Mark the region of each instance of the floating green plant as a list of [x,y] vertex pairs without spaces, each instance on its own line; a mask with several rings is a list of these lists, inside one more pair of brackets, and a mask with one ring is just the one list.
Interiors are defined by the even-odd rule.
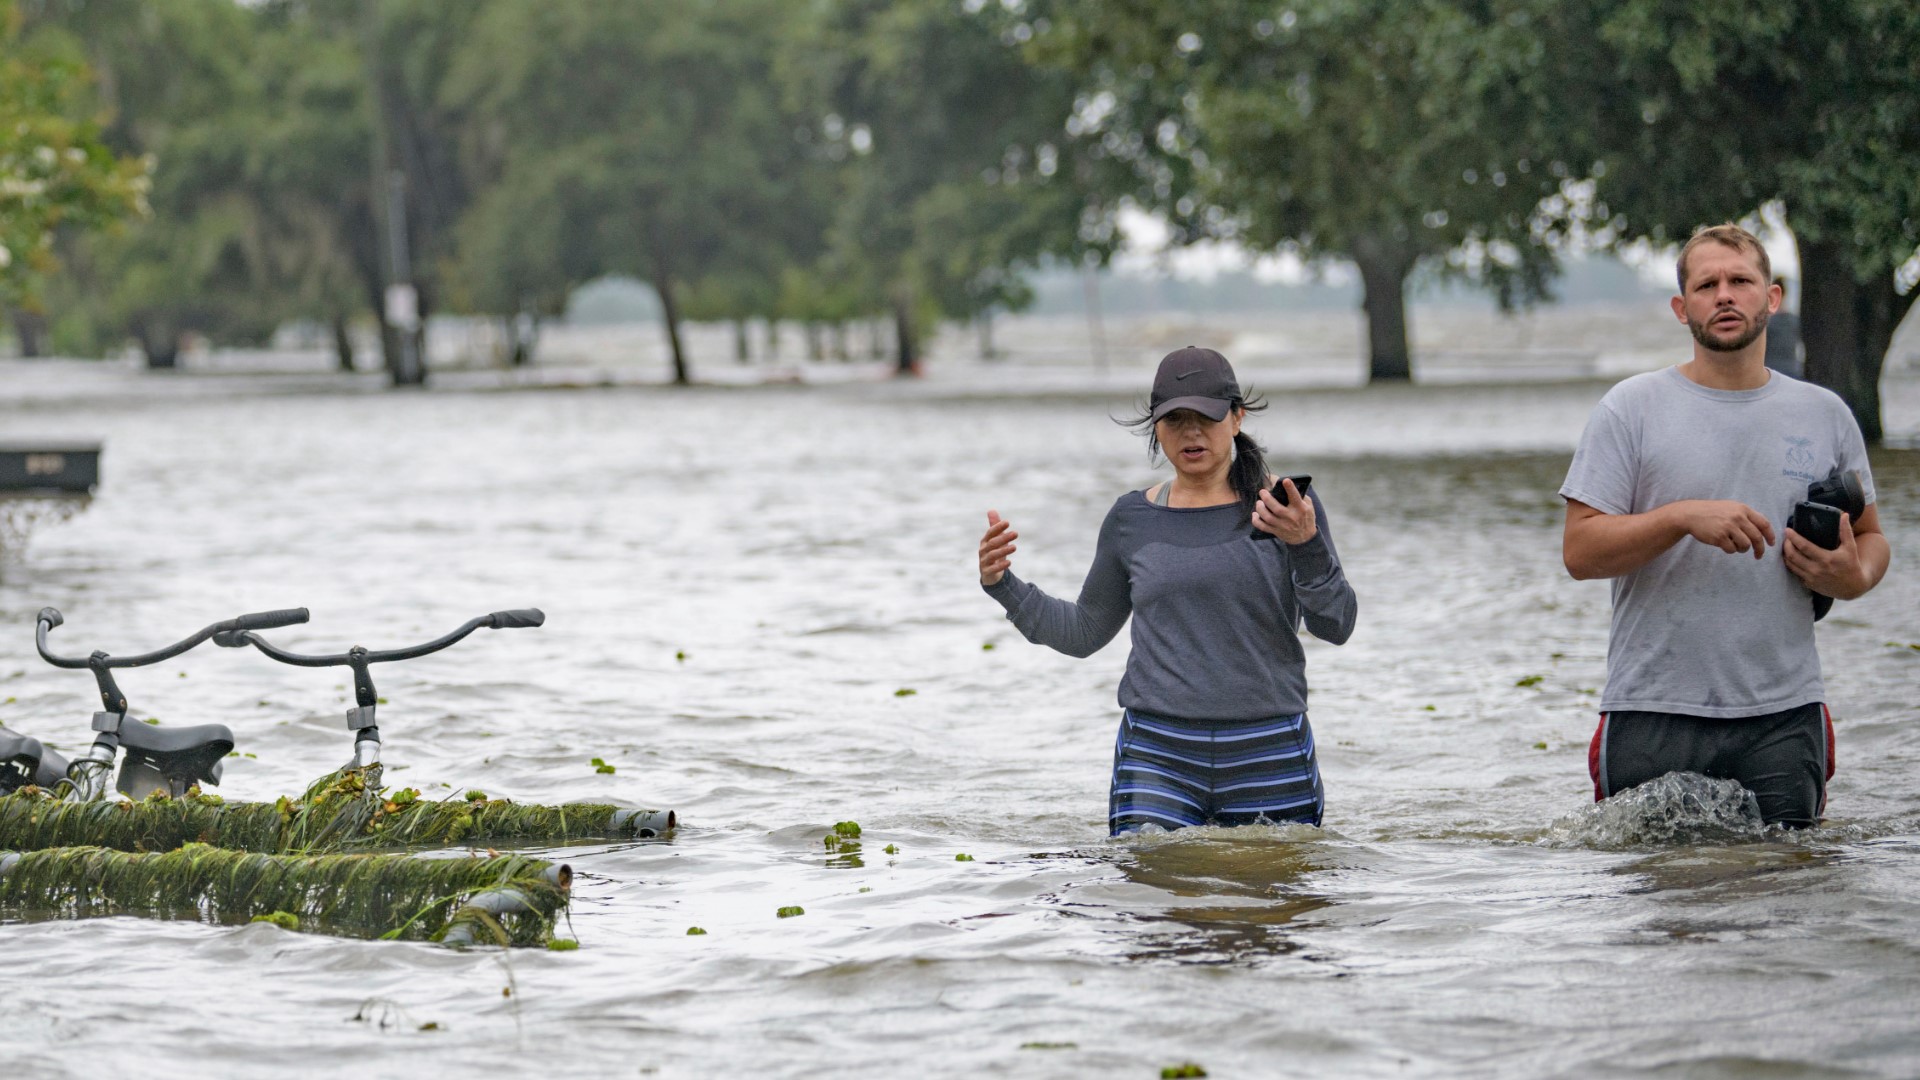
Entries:
[[1056,1050],[1079,1049],[1076,1042],[1056,1042],[1030,1041],[1020,1045],[1019,1049],[1026,1050]]
[[833,832],[838,836],[845,838],[859,837],[862,831],[860,825],[853,821],[843,821],[836,823],[833,827]]
[[1537,750],[1546,750],[1550,747],[1546,741],[1537,741],[1533,744],[1533,748]]
[[896,844],[890,843],[883,848],[884,853],[891,855],[899,854],[900,849]]
[[675,657],[676,661],[684,662],[687,658],[687,653],[683,650],[676,650]]
[[709,932],[699,926],[690,926],[686,932],[686,936],[700,936],[705,935]]
[[995,643],[991,642],[986,642],[981,645],[982,651],[991,651],[995,649]]
[[165,852],[195,842],[237,851],[311,854],[378,847],[442,847],[453,844],[509,841],[555,844],[584,840],[647,838],[671,832],[676,823],[673,813],[586,803],[547,806],[515,803],[502,799],[423,800],[412,787],[388,795],[377,786],[370,792],[363,772],[347,768],[316,781],[299,799],[283,797],[276,802],[227,802],[193,788],[182,798],[152,797],[137,803],[117,800],[69,802],[32,787],[0,797],[0,850],[32,850],[69,846],[99,846],[129,852]]
[[212,924],[241,924],[260,916],[277,925],[353,936],[508,945],[542,945],[550,938],[555,915],[567,906],[572,873],[567,867],[518,856],[426,859],[400,855],[281,856],[228,851],[199,843],[160,853],[133,854],[89,846],[0,854],[0,912],[16,917],[82,918],[121,915],[193,919]]
[[972,855],[964,853],[959,853],[954,856],[956,862],[968,862],[975,861]]
[[590,760],[590,764],[594,767],[597,774],[614,774],[616,771],[616,767],[608,763],[599,757],[595,757]]
[[270,913],[255,915],[250,921],[256,923],[269,923],[287,931],[298,931],[300,927],[300,921],[298,916],[290,912],[282,911],[275,911]]
[[1185,1078],[1203,1078],[1208,1075],[1204,1068],[1197,1064],[1189,1062],[1180,1065],[1163,1067],[1160,1071],[1161,1080],[1185,1080]]
[[910,688],[901,688],[894,691],[894,696],[899,697],[907,697],[917,694],[917,690]]
[[546,947],[551,951],[575,951],[580,947],[577,939],[553,938],[547,942]]
[[1544,676],[1536,674],[1524,677],[1518,680],[1514,684],[1516,688],[1530,688],[1539,684],[1544,680]]
[[777,909],[776,916],[782,919],[805,915],[804,907],[796,905],[791,906],[784,906]]

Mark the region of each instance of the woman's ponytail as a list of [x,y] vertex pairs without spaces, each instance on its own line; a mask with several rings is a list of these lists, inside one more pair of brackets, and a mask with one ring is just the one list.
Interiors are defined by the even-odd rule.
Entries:
[[1262,448],[1244,431],[1234,436],[1235,457],[1229,476],[1230,485],[1242,503],[1250,509],[1258,503],[1258,491],[1267,486],[1269,476]]

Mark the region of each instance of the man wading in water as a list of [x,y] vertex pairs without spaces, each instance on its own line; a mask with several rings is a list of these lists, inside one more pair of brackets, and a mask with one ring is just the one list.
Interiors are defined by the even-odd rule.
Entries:
[[[1567,500],[1563,559],[1573,578],[1611,578],[1613,612],[1601,720],[1589,751],[1596,801],[1675,770],[1734,779],[1754,793],[1765,822],[1806,828],[1819,822],[1833,768],[1832,730],[1814,637],[1813,595],[1855,599],[1877,586],[1889,566],[1890,548],[1880,529],[1862,435],[1843,401],[1826,389],[1771,373],[1764,366],[1767,319],[1781,301],[1765,251],[1753,235],[1731,224],[1699,229],[1681,251],[1673,310],[1695,338],[1689,362],[1624,380],[1593,411],[1560,494]],[[1857,520],[1840,517],[1838,548],[1826,551],[1786,526],[1811,484],[1847,470],[1857,472],[1865,505]]]

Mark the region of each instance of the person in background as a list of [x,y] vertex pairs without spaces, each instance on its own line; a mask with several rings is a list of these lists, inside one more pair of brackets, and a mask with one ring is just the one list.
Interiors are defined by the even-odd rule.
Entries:
[[1147,433],[1150,458],[1163,453],[1175,468],[1172,480],[1123,494],[1105,516],[1090,571],[1075,602],[1054,598],[1009,570],[1018,534],[992,509],[979,550],[980,583],[1028,640],[1080,658],[1106,645],[1132,615],[1131,653],[1117,694],[1122,711],[1110,788],[1109,829],[1115,835],[1143,828],[1290,822],[1320,824],[1325,797],[1307,716],[1307,683],[1299,627],[1337,645],[1347,640],[1356,622],[1356,597],[1342,570],[1319,493],[1269,475],[1260,447],[1241,429],[1247,414],[1266,405],[1243,394],[1227,358],[1214,350],[1190,346],[1171,353],[1158,366],[1148,410],[1131,423]]
[[[1613,610],[1601,718],[1588,754],[1596,801],[1676,770],[1734,779],[1754,793],[1764,821],[1795,828],[1818,824],[1834,765],[1832,728],[1814,635],[1813,592],[1840,599],[1856,599],[1876,586],[1887,570],[1891,551],[1879,525],[1863,437],[1846,405],[1830,390],[1770,372],[1763,362],[1769,322],[1781,299],[1762,245],[1738,225],[1697,230],[1680,254],[1673,312],[1695,339],[1690,361],[1630,378],[1610,389],[1593,411],[1560,493],[1566,501],[1563,558],[1575,579],[1611,578]],[[1839,548],[1825,551],[1785,525],[1811,484],[1846,470],[1858,472],[1866,506],[1856,520],[1841,516]]]
[[[1804,378],[1804,363],[1801,353],[1801,330],[1799,317],[1783,305],[1768,318],[1765,340],[1764,364],[1766,368],[1797,379]],[[1773,279],[1774,286],[1781,290],[1783,298],[1786,283],[1783,277],[1776,275]]]

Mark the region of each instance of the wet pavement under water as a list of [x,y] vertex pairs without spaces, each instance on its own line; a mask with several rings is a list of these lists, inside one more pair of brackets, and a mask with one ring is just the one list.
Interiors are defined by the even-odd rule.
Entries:
[[[460,393],[275,392],[212,379],[156,397],[132,374],[118,391],[0,397],[6,434],[105,438],[104,487],[84,513],[39,529],[0,569],[0,723],[77,752],[95,699],[86,674],[53,670],[32,653],[33,613],[58,606],[64,651],[138,652],[240,611],[307,605],[313,622],[267,635],[308,652],[412,643],[500,607],[541,606],[545,628],[481,633],[444,654],[377,669],[390,780],[441,798],[475,787],[524,801],[616,801],[677,808],[684,826],[670,841],[570,848],[579,951],[502,953],[134,919],[0,924],[0,1060],[7,1075],[471,1075],[509,1061],[591,1076],[1153,1075],[1189,1061],[1215,1076],[1911,1076],[1920,1071],[1920,758],[1919,450],[1876,452],[1881,518],[1897,553],[1887,584],[1819,626],[1840,747],[1826,826],[1795,837],[1759,832],[1722,791],[1678,781],[1634,803],[1592,807],[1585,756],[1604,673],[1608,588],[1569,580],[1559,562],[1559,480],[1600,384],[1287,392],[1250,425],[1282,471],[1314,475],[1361,603],[1360,628],[1344,648],[1308,643],[1313,716],[1328,793],[1327,828],[1203,829],[1110,842],[1102,820],[1125,639],[1081,662],[1026,644],[978,589],[972,555],[988,506],[1020,527],[1019,572],[1057,594],[1076,591],[1104,512],[1120,492],[1155,480],[1139,442],[1107,420],[1132,402],[1093,394],[1008,398],[875,386]],[[142,718],[229,724],[249,757],[228,760],[223,795],[257,800],[295,791],[348,756],[346,679],[209,647],[120,680]],[[864,826],[857,844],[829,851],[821,837],[846,819]],[[1920,394],[1900,385],[1888,405],[1920,413]]]

